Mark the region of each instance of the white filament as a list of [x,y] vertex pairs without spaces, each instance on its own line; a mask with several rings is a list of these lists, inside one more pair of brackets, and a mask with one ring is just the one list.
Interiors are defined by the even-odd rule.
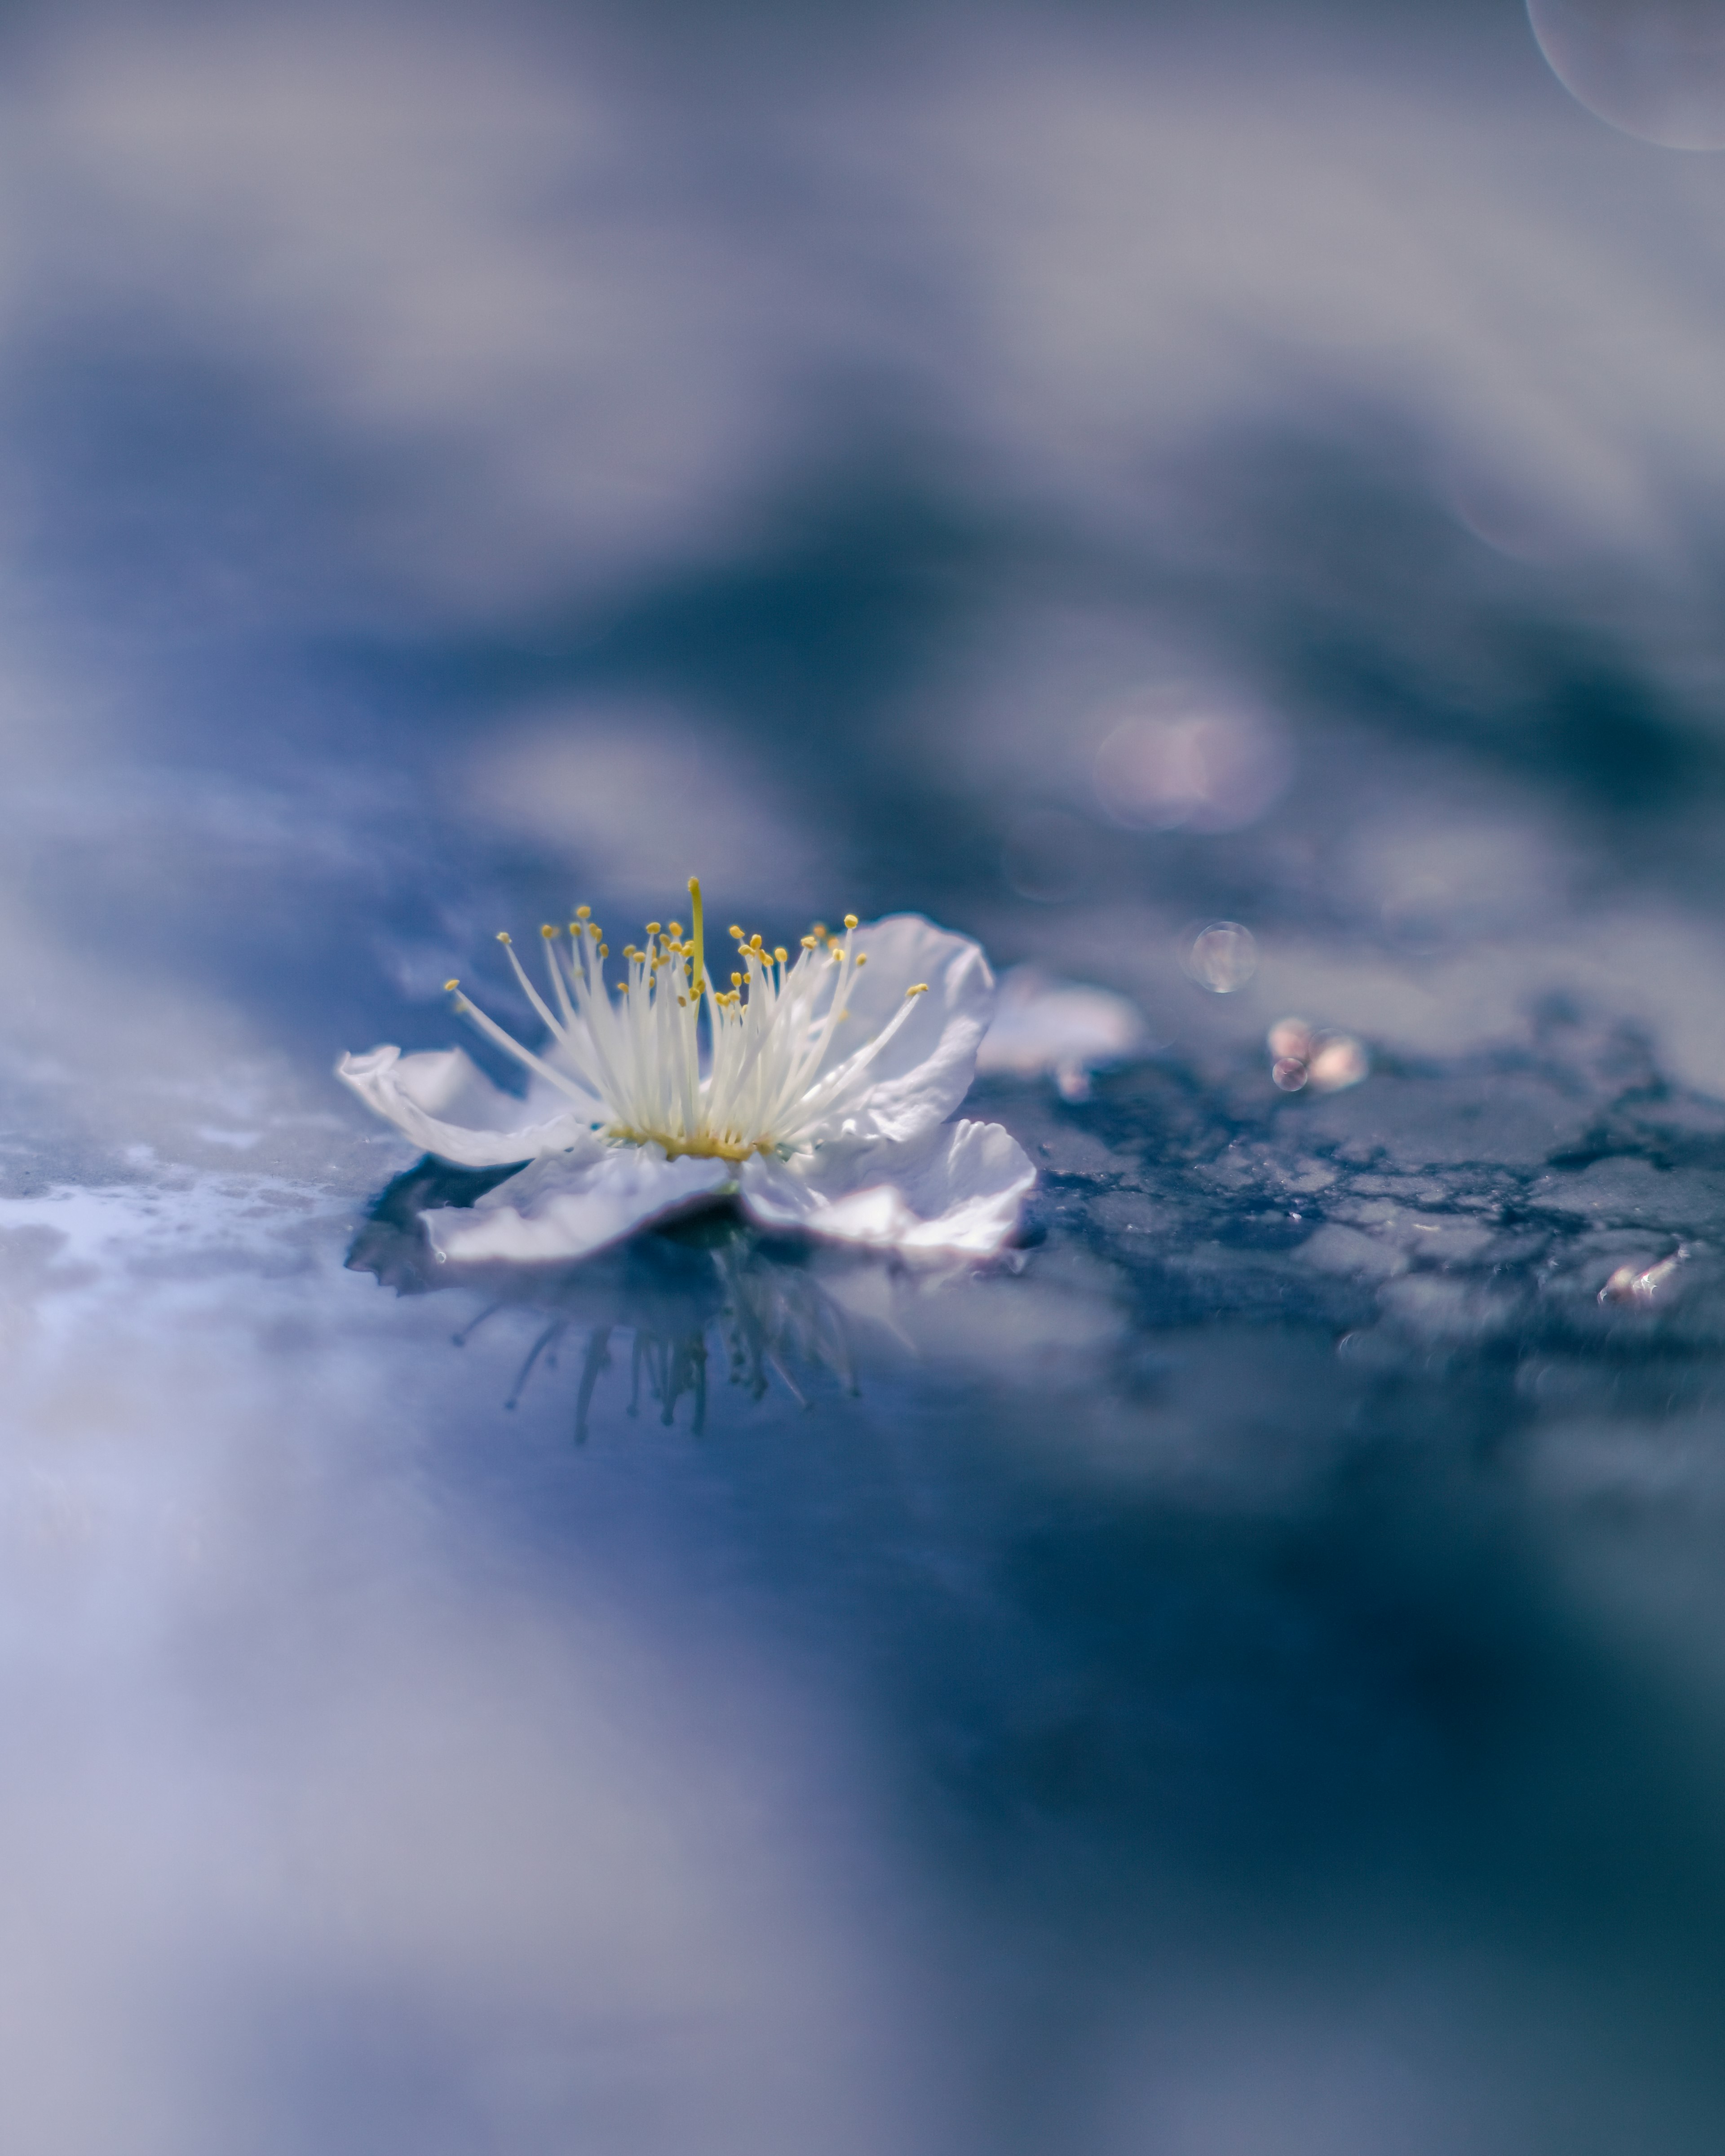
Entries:
[[[592,1112],[593,1123],[616,1143],[661,1146],[668,1156],[695,1155],[741,1162],[757,1153],[788,1157],[811,1146],[818,1128],[831,1127],[865,1091],[865,1073],[907,1020],[927,983],[911,984],[891,1020],[853,1048],[843,1037],[849,992],[868,955],[855,948],[855,916],[848,916],[842,937],[818,930],[803,939],[797,959],[732,929],[737,947],[730,988],[717,988],[706,964],[700,885],[691,880],[695,928],[685,941],[680,924],[649,924],[644,947],[624,948],[624,978],[614,990],[604,975],[608,947],[584,908],[570,927],[568,943],[550,926],[542,931],[552,993],[549,1004],[531,983],[506,936],[501,937],[521,986],[557,1045],[544,1058],[526,1049],[464,996],[457,1005],[496,1044]],[[700,1046],[703,1012],[709,1048],[705,1070]],[[850,1050],[836,1064],[829,1060],[835,1043]]]

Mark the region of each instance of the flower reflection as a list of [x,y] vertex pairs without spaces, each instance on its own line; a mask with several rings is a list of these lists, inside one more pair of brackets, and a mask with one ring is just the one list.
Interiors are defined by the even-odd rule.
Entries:
[[670,1225],[607,1254],[562,1267],[439,1265],[421,1229],[427,1212],[469,1208],[508,1172],[451,1169],[429,1159],[394,1180],[378,1199],[352,1242],[346,1264],[405,1295],[471,1286],[488,1296],[484,1308],[451,1337],[460,1347],[498,1313],[519,1307],[543,1319],[504,1401],[515,1409],[536,1371],[556,1369],[565,1354],[579,1355],[573,1435],[584,1442],[601,1378],[618,1367],[627,1342],[629,1418],[638,1418],[646,1400],[668,1428],[686,1399],[691,1434],[706,1429],[709,1384],[716,1366],[725,1381],[759,1401],[776,1381],[800,1407],[810,1404],[809,1379],[824,1372],[854,1396],[858,1390],[848,1322],[839,1301],[794,1252],[773,1248],[741,1219],[711,1212]]

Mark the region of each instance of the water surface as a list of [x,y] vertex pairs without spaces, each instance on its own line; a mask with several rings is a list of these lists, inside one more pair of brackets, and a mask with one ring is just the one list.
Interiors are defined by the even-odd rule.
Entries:
[[[1718,223],[1725,165],[1615,131],[1568,97],[1517,9],[1310,14],[1239,5],[1205,12],[632,18],[59,18],[7,33],[1,940],[10,993],[0,1051],[0,1527],[8,1869],[0,2105],[9,2145],[68,2151],[1115,2152],[1196,2156],[1717,2148],[1725,1867],[1720,1590],[1725,1159]],[[446,1045],[452,973],[516,1018],[490,939],[588,902],[619,923],[659,914],[698,869],[720,910],[781,941],[815,916],[921,907],[1018,963],[1132,998],[1147,1045],[1076,1101],[1037,1076],[978,1086],[1043,1171],[1021,1251],[956,1275],[798,1249],[709,1219],[561,1276],[482,1281],[427,1269],[413,1213],[441,1178],[333,1083],[342,1050]],[[1364,1044],[1372,1075],[1344,1091],[1277,1090],[1265,1035],[1292,1014]]]

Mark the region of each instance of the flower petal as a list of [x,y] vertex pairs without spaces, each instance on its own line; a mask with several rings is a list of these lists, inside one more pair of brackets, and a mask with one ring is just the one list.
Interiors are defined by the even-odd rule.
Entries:
[[818,1154],[809,1169],[758,1155],[742,1165],[738,1186],[745,1211],[763,1228],[793,1229],[829,1239],[910,1251],[991,1253],[1003,1247],[1016,1229],[1024,1199],[1035,1181],[1035,1169],[1016,1141],[999,1125],[961,1121],[940,1127],[915,1142],[840,1147]]
[[575,1260],[615,1242],[648,1223],[707,1202],[730,1187],[736,1171],[730,1163],[685,1156],[670,1161],[660,1147],[611,1147],[589,1137],[585,1147],[538,1159],[466,1209],[444,1208],[423,1215],[427,1237],[439,1258],[465,1262],[534,1264]]
[[971,939],[941,929],[918,915],[895,915],[855,931],[853,945],[869,962],[855,977],[846,1002],[850,1015],[836,1026],[825,1065],[839,1064],[896,1017],[909,985],[927,983],[912,1014],[869,1070],[865,1099],[840,1110],[839,1127],[858,1140],[908,1140],[945,1122],[963,1099],[973,1077],[978,1046],[993,1014],[994,980],[982,949]]
[[493,1084],[460,1048],[403,1055],[398,1048],[385,1045],[364,1055],[346,1055],[336,1072],[372,1110],[427,1151],[453,1163],[471,1167],[501,1165],[558,1151],[587,1138],[603,1111],[595,1101],[591,1115],[549,1085],[536,1085],[524,1101]]
[[1083,1098],[1088,1090],[1088,1073],[1096,1067],[1123,1060],[1148,1046],[1147,1031],[1142,1012],[1125,998],[1105,989],[1052,978],[1031,966],[1019,966],[1000,977],[995,1016],[978,1052],[976,1068],[982,1073],[999,1072],[1027,1077],[1052,1072],[1065,1097]]

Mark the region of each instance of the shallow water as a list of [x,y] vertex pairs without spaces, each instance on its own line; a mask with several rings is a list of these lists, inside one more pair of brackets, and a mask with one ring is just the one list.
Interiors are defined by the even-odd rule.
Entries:
[[[7,2146],[61,2152],[1142,2152],[1186,2156],[1717,2148],[1725,1901],[1725,953],[1721,163],[1618,132],[1566,95],[1515,8],[1363,15],[1235,6],[1183,15],[550,16],[14,21],[0,139],[5,563],[0,1085],[0,1689],[8,1729],[0,2109]],[[956,1273],[798,1248],[707,1218],[562,1274],[480,1279],[426,1265],[415,1209],[481,1186],[422,1164],[330,1076],[342,1050],[449,1043],[451,973],[515,1018],[489,939],[588,901],[616,920],[660,911],[697,869],[719,909],[783,937],[814,915],[920,907],[1017,963],[1130,997],[1147,1046],[1070,1100],[1045,1075],[978,1083],[1042,1171],[1019,1251]],[[1291,1014],[1363,1043],[1371,1075],[1329,1094],[1273,1083],[1266,1033]]]

